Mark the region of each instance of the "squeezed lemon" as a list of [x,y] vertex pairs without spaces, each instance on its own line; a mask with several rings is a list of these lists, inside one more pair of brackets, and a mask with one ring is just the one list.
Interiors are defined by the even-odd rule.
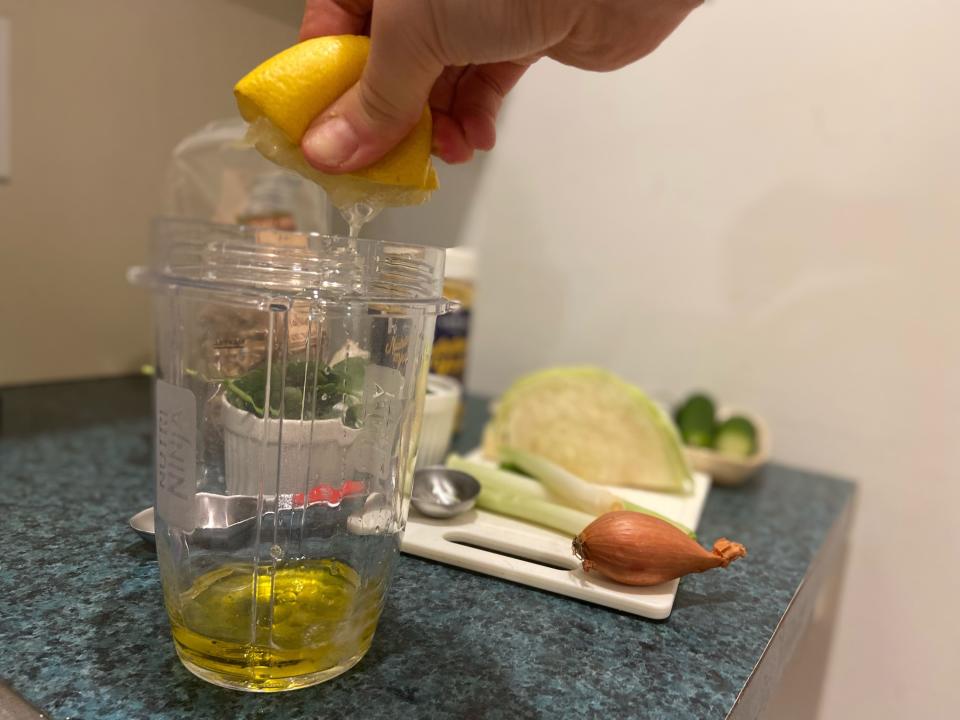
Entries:
[[172,632],[179,655],[189,669],[202,678],[224,686],[266,692],[278,691],[311,685],[341,673],[359,661],[370,645],[383,604],[385,578],[372,578],[362,585],[359,576],[350,566],[334,559],[296,561],[276,568],[263,565],[255,575],[252,564],[230,564],[200,576],[170,612]]
[[[322,186],[335,206],[346,214],[350,225],[372,219],[382,208],[419,204],[427,201],[438,185],[437,175],[431,161],[432,119],[429,107],[424,107],[419,121],[405,139],[370,167],[344,175],[327,175],[309,165],[301,152],[300,143],[310,123],[359,80],[369,55],[370,39],[362,36],[343,35],[312,38],[284,50],[257,66],[236,84],[234,92],[241,115],[250,125],[247,139],[268,159]],[[369,210],[360,218],[353,207],[363,204]]]

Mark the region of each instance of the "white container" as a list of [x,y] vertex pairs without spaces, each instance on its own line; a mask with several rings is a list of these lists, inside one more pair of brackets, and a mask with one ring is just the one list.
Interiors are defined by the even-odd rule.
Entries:
[[[351,447],[361,431],[343,425],[338,418],[314,421],[284,420],[282,433],[283,451],[279,476],[280,493],[296,493],[333,480],[341,481],[352,476],[357,461]],[[280,437],[280,420],[272,419],[265,424],[262,418],[233,406],[223,395],[222,405],[225,451],[225,476],[227,493],[256,496],[261,492],[260,483],[264,479],[263,494],[275,495]],[[267,450],[263,452],[265,431]]]
[[445,270],[444,275],[446,279],[462,280],[471,284],[476,281],[478,259],[476,249],[464,246],[460,246],[445,249]]
[[430,374],[428,378],[417,464],[417,468],[441,464],[445,458],[455,427],[462,391],[461,384],[452,378]]

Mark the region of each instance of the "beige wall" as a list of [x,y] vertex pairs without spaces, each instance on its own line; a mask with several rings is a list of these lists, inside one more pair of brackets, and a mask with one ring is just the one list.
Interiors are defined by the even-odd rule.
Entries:
[[258,61],[295,40],[295,26],[303,3],[296,1],[163,0],[0,0],[0,14],[12,19],[13,180],[0,184],[0,384],[130,372],[149,359],[151,341],[147,295],[125,283],[125,268],[143,261],[148,222],[158,209],[166,161],[175,142],[210,120],[234,114],[231,85]]
[[556,363],[601,362],[666,398],[700,385],[763,414],[773,428],[776,456],[782,461],[857,478],[862,492],[840,618],[821,707],[821,720],[954,717],[960,704],[960,640],[957,526],[960,408],[960,88],[956,41],[960,4],[940,1],[730,0],[704,5],[656,54],[623,72],[597,76],[546,63],[531,69],[508,104],[496,150],[479,166],[442,174],[473,190],[472,204],[462,208],[441,189],[430,205],[416,212],[385,214],[375,231],[387,236],[415,238],[437,233],[441,242],[475,244],[481,255],[470,383],[476,391],[498,392],[520,373]]

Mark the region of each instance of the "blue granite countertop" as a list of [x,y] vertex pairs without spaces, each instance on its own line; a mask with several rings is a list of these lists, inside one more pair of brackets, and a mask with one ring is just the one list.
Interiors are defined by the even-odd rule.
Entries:
[[[741,489],[712,489],[698,530],[705,540],[727,535],[747,545],[751,556],[725,570],[683,579],[671,618],[655,622],[409,556],[403,556],[372,649],[356,668],[320,686],[283,694],[257,696],[206,685],[183,668],[175,655],[162,603],[156,555],[127,528],[128,517],[152,503],[151,436],[148,383],[138,379],[115,380],[0,390],[0,678],[55,719],[113,720],[195,718],[557,718],[725,718],[743,699],[774,635],[816,557],[849,508],[854,491],[852,483],[773,464]],[[475,444],[484,411],[482,402],[471,402],[461,448]]]

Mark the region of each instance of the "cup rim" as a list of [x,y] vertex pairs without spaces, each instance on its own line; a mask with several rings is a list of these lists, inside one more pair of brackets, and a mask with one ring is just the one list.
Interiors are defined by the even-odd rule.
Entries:
[[439,313],[449,311],[454,305],[442,296],[445,250],[437,247],[308,231],[293,231],[244,225],[231,225],[190,218],[157,217],[152,222],[148,263],[128,269],[127,277],[132,284],[157,289],[183,288],[204,291],[220,291],[238,297],[257,298],[261,301],[303,300],[318,304],[374,303],[399,307],[412,306]]

